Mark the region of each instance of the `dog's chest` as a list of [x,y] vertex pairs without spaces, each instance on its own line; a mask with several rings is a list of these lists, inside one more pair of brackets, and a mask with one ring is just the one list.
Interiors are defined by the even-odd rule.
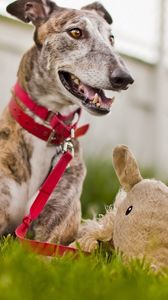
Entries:
[[[56,153],[57,147],[55,146],[47,146],[46,142],[44,142],[33,136],[31,136],[31,142],[33,146],[33,150],[32,155],[30,162],[31,166],[31,176],[28,189],[28,198],[30,199],[37,191],[39,187],[42,183],[46,177],[50,168],[52,159],[53,157]],[[25,134],[29,135],[28,133]]]

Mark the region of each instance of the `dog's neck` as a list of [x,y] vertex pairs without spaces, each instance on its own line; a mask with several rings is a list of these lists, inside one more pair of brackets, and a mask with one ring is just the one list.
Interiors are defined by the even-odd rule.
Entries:
[[65,101],[64,97],[59,90],[59,88],[52,80],[52,79],[46,71],[46,62],[41,63],[40,58],[40,53],[38,49],[34,46],[30,50],[26,52],[21,61],[18,72],[18,81],[21,87],[31,96],[32,100],[39,104],[44,106],[50,110],[64,114],[67,114],[74,110],[78,107],[70,102]]

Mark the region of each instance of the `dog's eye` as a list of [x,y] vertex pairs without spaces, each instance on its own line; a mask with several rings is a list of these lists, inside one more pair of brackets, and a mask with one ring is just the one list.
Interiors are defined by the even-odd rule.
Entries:
[[133,206],[130,206],[127,210],[125,214],[125,215],[129,215],[133,208]]
[[82,36],[82,31],[80,29],[76,28],[72,29],[68,31],[69,35],[75,39],[80,39]]
[[110,35],[109,39],[112,45],[114,44],[114,35]]

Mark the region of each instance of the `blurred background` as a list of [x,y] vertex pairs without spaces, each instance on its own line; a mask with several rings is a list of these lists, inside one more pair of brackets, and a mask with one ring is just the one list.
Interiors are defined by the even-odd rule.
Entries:
[[[108,9],[112,16],[114,21],[112,27],[115,38],[115,46],[124,59],[136,82],[128,91],[116,94],[116,100],[114,104],[110,115],[102,118],[93,117],[84,112],[83,113],[82,123],[88,121],[91,125],[90,130],[86,137],[82,140],[85,155],[88,167],[88,175],[85,184],[83,196],[84,211],[87,215],[89,208],[98,204],[98,211],[102,211],[104,203],[111,203],[114,194],[117,190],[118,186],[117,181],[111,166],[111,158],[112,148],[116,145],[121,143],[127,144],[133,151],[145,175],[158,177],[167,181],[168,176],[168,86],[168,38],[168,0],[112,0],[101,0],[102,4]],[[32,35],[33,29],[31,25],[26,25],[11,18],[5,11],[7,4],[13,1],[0,0],[0,80],[1,84],[0,103],[0,110],[2,110],[10,98],[10,89],[15,82],[18,65],[22,55],[32,44]],[[56,0],[57,4],[68,7],[78,8],[91,2],[87,0]]]

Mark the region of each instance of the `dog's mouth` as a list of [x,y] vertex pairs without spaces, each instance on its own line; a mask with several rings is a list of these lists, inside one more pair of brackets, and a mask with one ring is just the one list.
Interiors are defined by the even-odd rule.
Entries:
[[59,71],[59,76],[62,83],[65,88],[72,94],[77,98],[81,100],[82,105],[90,112],[96,114],[100,114],[104,115],[109,113],[113,102],[115,97],[111,98],[107,98],[103,90],[94,88],[81,82],[79,78],[78,78],[74,75],[70,73],[62,71]]

